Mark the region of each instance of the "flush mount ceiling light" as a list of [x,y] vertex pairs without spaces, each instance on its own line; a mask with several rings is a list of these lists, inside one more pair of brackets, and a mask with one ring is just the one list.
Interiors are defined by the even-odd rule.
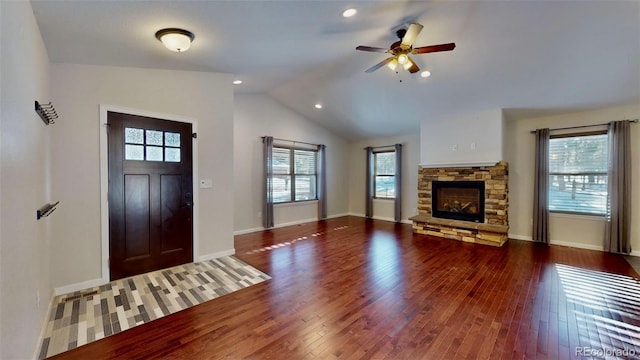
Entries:
[[431,76],[431,72],[429,71],[424,71],[421,73],[421,77],[426,78],[430,76]]
[[320,104],[318,103],[313,106],[317,109],[321,109],[323,108],[322,104]]
[[346,9],[342,14],[343,17],[348,18],[354,16],[357,12],[358,11],[354,8],[348,8],[350,9]]
[[167,49],[176,52],[184,52],[190,48],[191,44],[195,37],[195,35],[189,31],[183,29],[175,28],[165,28],[167,29],[162,29],[156,32],[155,37],[163,43]]
[[243,81],[238,79],[239,80],[234,80],[233,83],[235,85],[239,85],[243,83]]

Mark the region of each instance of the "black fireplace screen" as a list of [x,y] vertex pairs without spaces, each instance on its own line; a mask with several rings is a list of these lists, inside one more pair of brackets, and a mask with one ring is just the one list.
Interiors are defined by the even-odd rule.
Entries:
[[478,222],[484,222],[485,188],[484,181],[432,181],[432,207],[433,217],[444,218],[467,221]]

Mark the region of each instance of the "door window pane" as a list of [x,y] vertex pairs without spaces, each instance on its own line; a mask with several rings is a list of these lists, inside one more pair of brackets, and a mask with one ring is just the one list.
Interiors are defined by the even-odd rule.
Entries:
[[125,147],[125,160],[144,160],[144,146],[140,145],[134,145],[126,144]]
[[180,152],[180,148],[165,148],[165,161],[168,162],[179,162],[181,161]]
[[161,131],[151,130],[147,130],[145,131],[146,135],[146,144],[149,145],[158,145],[162,146],[163,144],[163,132]]
[[180,147],[180,133],[165,132],[165,146],[176,147]]
[[143,136],[144,134],[144,130],[142,129],[130,128],[125,128],[125,143],[139,144],[143,144],[144,142]]
[[147,146],[146,149],[146,160],[149,161],[163,161],[163,148],[161,147],[151,146]]

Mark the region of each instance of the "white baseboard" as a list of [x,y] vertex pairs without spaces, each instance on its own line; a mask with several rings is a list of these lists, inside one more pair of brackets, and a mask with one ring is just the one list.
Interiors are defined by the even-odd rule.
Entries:
[[[55,288],[53,292],[55,296],[66,294],[91,288],[103,285],[109,282],[109,280],[107,280],[100,278],[77,283],[63,286]],[[225,251],[199,256],[197,261],[204,261],[216,258],[235,254],[235,249],[230,249]]]
[[[603,246],[598,246],[598,245],[570,242],[554,240],[550,240],[550,244],[553,245],[563,246],[583,249],[599,251],[604,251]],[[534,241],[531,236],[527,236],[514,234],[510,234],[507,236],[511,239],[513,239],[533,242]]]
[[[320,221],[316,218],[308,219],[285,223],[275,224],[273,228],[278,228],[297,225]],[[263,227],[256,227],[258,228],[253,228],[241,230],[234,231],[234,236],[239,235],[256,232],[263,231],[266,229]],[[347,216],[352,215],[347,213],[346,213],[327,216],[326,219],[330,219]]]
[[199,256],[197,260],[199,262],[207,261],[225,256],[235,255],[235,248],[231,249],[229,249],[222,251],[214,253]]
[[105,281],[101,278],[97,278],[99,279],[95,279],[77,283],[64,286],[58,287],[54,289],[54,296],[62,295],[95,287],[103,285],[109,281]]
[[[373,216],[372,219],[377,220],[393,222],[395,222],[394,218],[387,217]],[[347,214],[350,216],[354,216],[364,218],[366,218],[366,214],[352,213]],[[413,224],[412,220],[407,219],[403,219],[399,222],[406,224]]]
[[526,236],[514,234],[508,234],[508,238],[511,239],[521,240],[526,241],[533,241],[531,236]]
[[570,247],[597,251],[604,252],[604,247],[590,244],[585,244],[569,242],[558,241],[556,240],[551,240],[550,244],[552,245],[556,245]]
[[629,254],[632,256],[635,256],[640,257],[640,251],[635,251],[631,250],[633,251]]
[[256,227],[258,228],[253,228],[241,230],[234,231],[233,233],[234,237],[236,235],[241,235],[255,232],[262,231],[265,229],[262,227]]

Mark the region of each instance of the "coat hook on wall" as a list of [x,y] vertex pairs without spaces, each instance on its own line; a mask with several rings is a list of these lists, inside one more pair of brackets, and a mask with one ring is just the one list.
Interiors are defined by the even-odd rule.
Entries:
[[37,211],[37,220],[41,219],[40,218],[49,216],[56,208],[56,207],[59,203],[59,201],[56,202],[52,204],[46,204],[39,209]]
[[38,114],[45,124],[45,125],[49,125],[55,123],[55,121],[58,117],[57,113],[51,102],[45,104],[41,104],[37,101],[35,101],[35,110],[37,114]]

